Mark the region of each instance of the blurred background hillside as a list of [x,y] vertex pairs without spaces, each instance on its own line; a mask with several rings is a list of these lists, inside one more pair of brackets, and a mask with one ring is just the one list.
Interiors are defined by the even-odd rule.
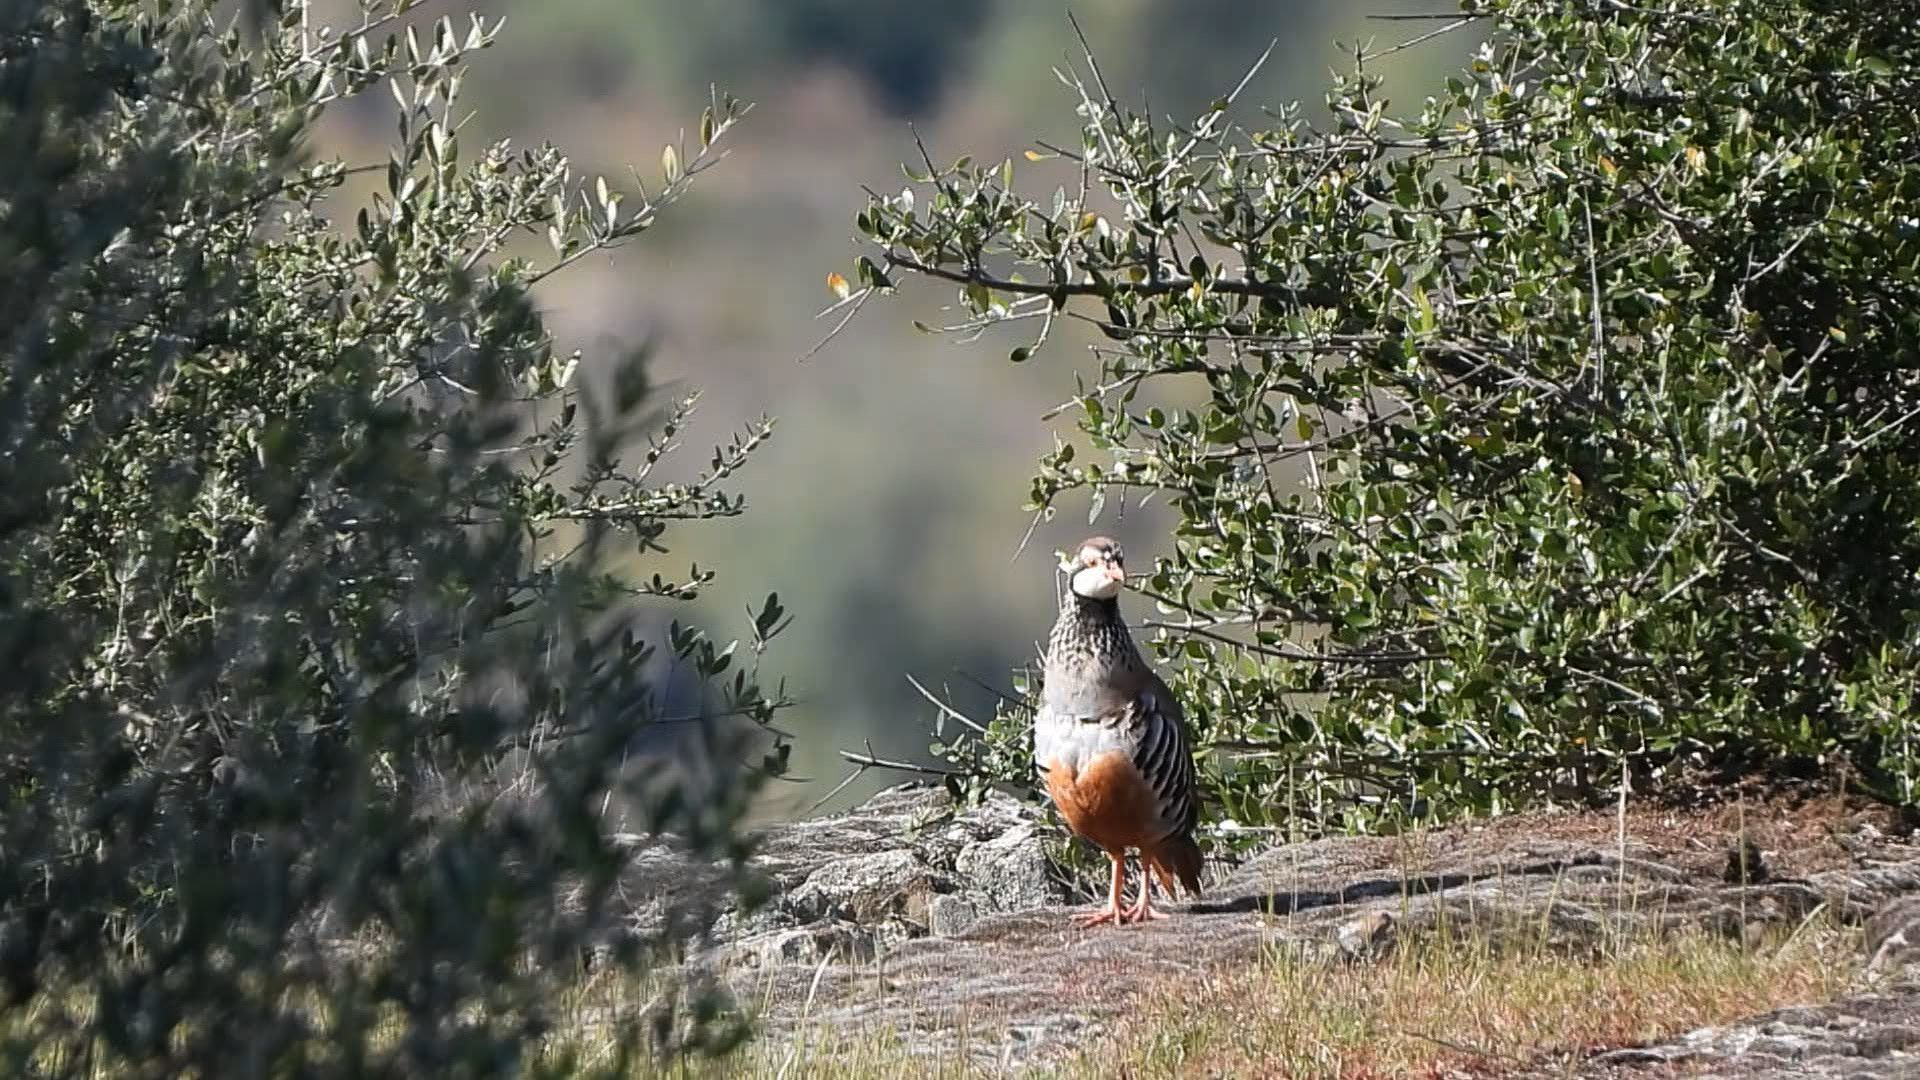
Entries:
[[[824,351],[803,363],[800,358],[830,327],[812,316],[831,301],[823,279],[832,269],[851,274],[853,216],[864,203],[861,186],[897,190],[900,162],[917,156],[910,123],[937,159],[1014,157],[1029,193],[1042,197],[1070,173],[1019,158],[1035,138],[1075,142],[1074,100],[1050,70],[1079,57],[1064,4],[1047,0],[709,0],[433,0],[425,14],[506,16],[502,45],[476,59],[463,99],[478,114],[461,138],[472,147],[496,137],[559,143],[585,174],[656,176],[661,146],[695,121],[712,84],[756,105],[728,140],[732,154],[640,244],[552,279],[542,294],[564,343],[604,360],[652,340],[656,382],[706,394],[689,445],[699,452],[762,411],[779,416],[776,438],[738,485],[750,499],[750,527],[698,533],[651,570],[684,571],[689,560],[723,571],[699,613],[723,639],[746,630],[746,607],[774,589],[798,619],[771,658],[801,703],[784,722],[798,737],[792,773],[809,781],[774,788],[766,813],[801,814],[846,774],[834,750],[869,744],[880,755],[925,759],[932,712],[904,678],[949,685],[971,713],[990,715],[993,697],[954,674],[962,670],[1001,687],[1044,637],[1054,609],[1052,553],[1088,532],[1084,513],[1067,507],[1014,558],[1031,517],[1023,510],[1032,462],[1073,427],[1040,416],[1072,393],[1084,343],[1063,335],[1035,362],[1015,367],[991,339],[968,345],[914,331],[912,319],[939,325],[951,295],[924,289],[872,306]],[[1394,43],[1439,24],[1367,20],[1367,14],[1446,10],[1445,0],[1084,0],[1074,8],[1116,95],[1186,119],[1233,85],[1271,40],[1275,53],[1243,99],[1249,123],[1260,103],[1319,100],[1329,69],[1348,62],[1354,42]],[[1460,57],[1461,36],[1439,47],[1397,53],[1383,69],[1396,104],[1411,104]],[[390,112],[371,106],[349,116],[322,152],[378,162],[392,133]],[[1110,504],[1098,527],[1125,541],[1136,567],[1148,566],[1167,525],[1162,515]],[[898,778],[870,772],[828,805],[845,805]]]

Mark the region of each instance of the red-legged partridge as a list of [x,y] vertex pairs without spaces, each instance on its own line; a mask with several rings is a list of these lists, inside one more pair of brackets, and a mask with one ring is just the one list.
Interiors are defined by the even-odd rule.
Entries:
[[[1200,893],[1201,852],[1193,840],[1198,796],[1194,764],[1178,702],[1138,651],[1120,615],[1117,598],[1125,583],[1122,551],[1113,539],[1089,538],[1061,568],[1070,575],[1069,593],[1050,635],[1035,726],[1035,752],[1050,796],[1070,828],[1107,852],[1113,866],[1110,899],[1105,909],[1074,917],[1083,926],[1134,923],[1167,917],[1150,906],[1151,874],[1172,894],[1177,881],[1196,896]],[[1138,900],[1123,908],[1128,848],[1139,850],[1144,868]]]

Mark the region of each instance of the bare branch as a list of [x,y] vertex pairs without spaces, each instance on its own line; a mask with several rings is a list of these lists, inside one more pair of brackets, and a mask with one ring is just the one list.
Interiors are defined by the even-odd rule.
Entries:
[[816,812],[823,806],[843,791],[866,772],[866,766],[857,766],[837,785],[833,789],[810,805],[808,809],[809,814]]
[[859,313],[877,290],[870,286],[860,290],[855,297],[820,312],[817,317],[825,316],[840,306],[847,306],[848,310],[832,328],[799,358],[797,362],[804,362],[820,352],[829,344],[836,339]]
[[1141,621],[1143,626],[1199,636],[1236,648],[1281,659],[1328,665],[1392,665],[1450,659],[1448,654],[1410,651],[1394,652],[1317,653],[1305,650],[1291,650],[1240,640],[1213,630],[1208,626],[1193,622],[1180,623],[1151,619]]
[[916,690],[924,698],[932,704],[942,713],[978,733],[985,734],[987,730],[985,726],[973,720],[933,695],[928,689],[909,673],[904,677]]
[[843,749],[837,752],[845,760],[865,768],[883,768],[918,774],[945,777],[963,777],[964,773],[954,770],[921,765],[916,763],[884,759],[870,752],[863,754]]
[[[887,257],[891,268],[896,267],[939,279],[1020,295],[1056,297],[1106,297],[1110,294],[1157,296],[1183,292],[1195,286],[1194,278],[1184,275],[1165,275],[1145,282],[1112,282],[1102,285],[1091,282],[1068,283],[1058,282],[1042,283],[1018,281],[993,276],[977,269],[961,271],[924,263],[898,252],[890,252]],[[1202,287],[1213,292],[1285,301],[1304,306],[1337,306],[1342,296],[1333,290],[1320,288],[1301,288],[1274,282],[1264,282],[1247,279],[1222,278],[1202,283]]]
[[1361,58],[1363,63],[1368,62],[1412,48],[1471,24],[1475,20],[1476,16],[1458,15],[1454,22],[1384,49],[1366,54]]
[[1084,58],[1109,110],[1113,112],[1118,112],[1117,102],[1108,87],[1089,43],[1076,17],[1069,9],[1067,17],[1082,48]]

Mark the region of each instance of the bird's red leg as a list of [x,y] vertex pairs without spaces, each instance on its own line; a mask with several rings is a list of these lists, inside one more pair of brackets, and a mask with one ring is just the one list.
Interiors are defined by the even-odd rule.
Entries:
[[1109,902],[1106,908],[1093,912],[1073,915],[1073,919],[1080,927],[1090,927],[1107,923],[1120,923],[1125,921],[1121,901],[1125,880],[1124,854],[1108,852],[1113,869]]
[[1151,868],[1145,865],[1144,855],[1141,892],[1138,900],[1121,914],[1119,922],[1134,923],[1163,920],[1169,917],[1167,913],[1153,909],[1150,902],[1153,876]]

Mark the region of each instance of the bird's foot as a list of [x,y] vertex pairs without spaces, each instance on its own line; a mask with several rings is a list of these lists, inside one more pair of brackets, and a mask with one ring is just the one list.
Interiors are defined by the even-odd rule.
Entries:
[[1141,899],[1120,913],[1119,921],[1129,924],[1141,923],[1164,920],[1170,917],[1167,913],[1152,907],[1147,897],[1143,895]]
[[1127,912],[1115,906],[1110,906],[1088,913],[1078,913],[1071,916],[1073,922],[1080,928],[1087,928],[1107,924],[1120,925],[1126,921]]

